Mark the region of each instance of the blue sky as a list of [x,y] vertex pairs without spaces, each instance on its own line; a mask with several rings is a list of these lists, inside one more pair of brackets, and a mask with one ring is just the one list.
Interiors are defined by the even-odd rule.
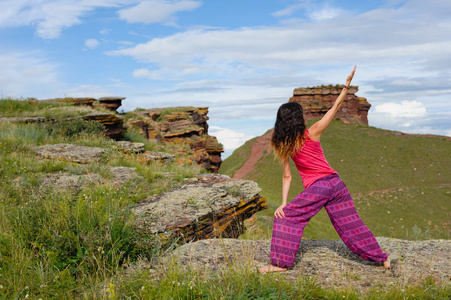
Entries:
[[272,127],[277,108],[291,96],[294,88],[325,84],[342,84],[354,65],[358,66],[353,84],[359,86],[358,96],[365,97],[372,105],[369,115],[370,126],[407,132],[451,135],[451,2],[447,0],[328,1],[290,0],[179,0],[0,0],[0,92],[2,97],[35,97],[39,99],[70,96],[83,97],[121,96],[126,97],[120,110],[175,106],[209,106],[210,134],[216,135],[226,148],[226,156],[248,139],[261,134]]

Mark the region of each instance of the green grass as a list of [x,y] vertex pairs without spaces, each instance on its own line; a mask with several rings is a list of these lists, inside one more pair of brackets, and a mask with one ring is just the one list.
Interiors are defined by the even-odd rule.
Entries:
[[[385,130],[355,124],[347,125],[336,119],[322,136],[322,146],[328,161],[347,185],[354,198],[356,206],[364,221],[377,236],[414,239],[414,231],[422,230],[422,238],[442,238],[449,239],[451,235],[451,159],[449,152],[451,141],[438,137],[427,137],[407,135],[397,135]],[[267,198],[269,209],[258,214],[270,217],[281,202],[281,187],[282,169],[271,154],[261,158],[254,171],[245,177],[256,181],[263,190],[261,194]],[[320,239],[324,238],[333,239],[338,238],[326,213],[323,209],[318,215],[314,217],[306,228],[304,235],[307,238]],[[251,144],[246,143],[242,150],[238,149],[223,162],[227,166],[239,166],[233,169],[228,167],[219,171],[231,175],[241,166],[250,154]],[[302,182],[293,163],[291,169],[293,177],[289,198],[292,199],[303,190]],[[266,232],[271,223],[261,227]]]
[[242,167],[245,162],[249,159],[251,155],[252,145],[256,138],[250,140],[245,142],[242,146],[234,151],[231,155],[232,159],[225,159],[222,163],[219,172],[222,174],[232,177],[237,170]]

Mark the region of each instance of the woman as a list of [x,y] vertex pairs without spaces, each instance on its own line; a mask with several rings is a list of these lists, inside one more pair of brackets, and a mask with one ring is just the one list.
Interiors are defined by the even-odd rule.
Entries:
[[[279,108],[274,129],[271,140],[271,146],[277,158],[281,160],[283,167],[282,205],[276,209],[275,214],[271,244],[271,265],[258,269],[261,273],[281,271],[285,271],[294,264],[295,257],[298,251],[303,231],[309,220],[324,207],[329,215],[331,222],[343,241],[351,250],[364,259],[369,261],[382,262],[386,269],[390,268],[390,261],[387,254],[382,251],[373,234],[360,219],[346,185],[342,182],[337,173],[327,162],[320,144],[320,137],[335,116],[345,97],[354,75],[356,68],[355,66],[352,72],[347,78],[346,84],[334,103],[333,107],[325,114],[323,118],[306,130],[302,106],[295,102],[286,103]],[[287,205],[287,199],[292,178],[289,163],[289,157],[293,160],[301,176],[305,190],[297,196]]]

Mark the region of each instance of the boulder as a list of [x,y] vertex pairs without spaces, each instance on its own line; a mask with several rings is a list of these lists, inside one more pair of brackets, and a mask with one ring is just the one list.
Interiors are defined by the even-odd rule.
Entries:
[[209,175],[190,180],[191,183],[169,191],[155,197],[151,197],[134,207],[133,211],[137,218],[140,230],[146,233],[160,234],[172,238],[180,238],[185,241],[193,241],[221,236],[226,237],[238,237],[245,230],[243,222],[257,212],[267,207],[266,199],[258,194],[261,190],[255,182],[244,180],[233,180],[226,176],[214,175]]

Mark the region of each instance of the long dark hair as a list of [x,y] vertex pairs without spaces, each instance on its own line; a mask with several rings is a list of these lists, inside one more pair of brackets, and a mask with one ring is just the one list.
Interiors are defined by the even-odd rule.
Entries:
[[278,110],[275,124],[271,139],[271,148],[274,152],[276,157],[283,161],[294,155],[295,152],[302,148],[305,140],[305,123],[302,106],[296,102],[289,102],[280,106]]

